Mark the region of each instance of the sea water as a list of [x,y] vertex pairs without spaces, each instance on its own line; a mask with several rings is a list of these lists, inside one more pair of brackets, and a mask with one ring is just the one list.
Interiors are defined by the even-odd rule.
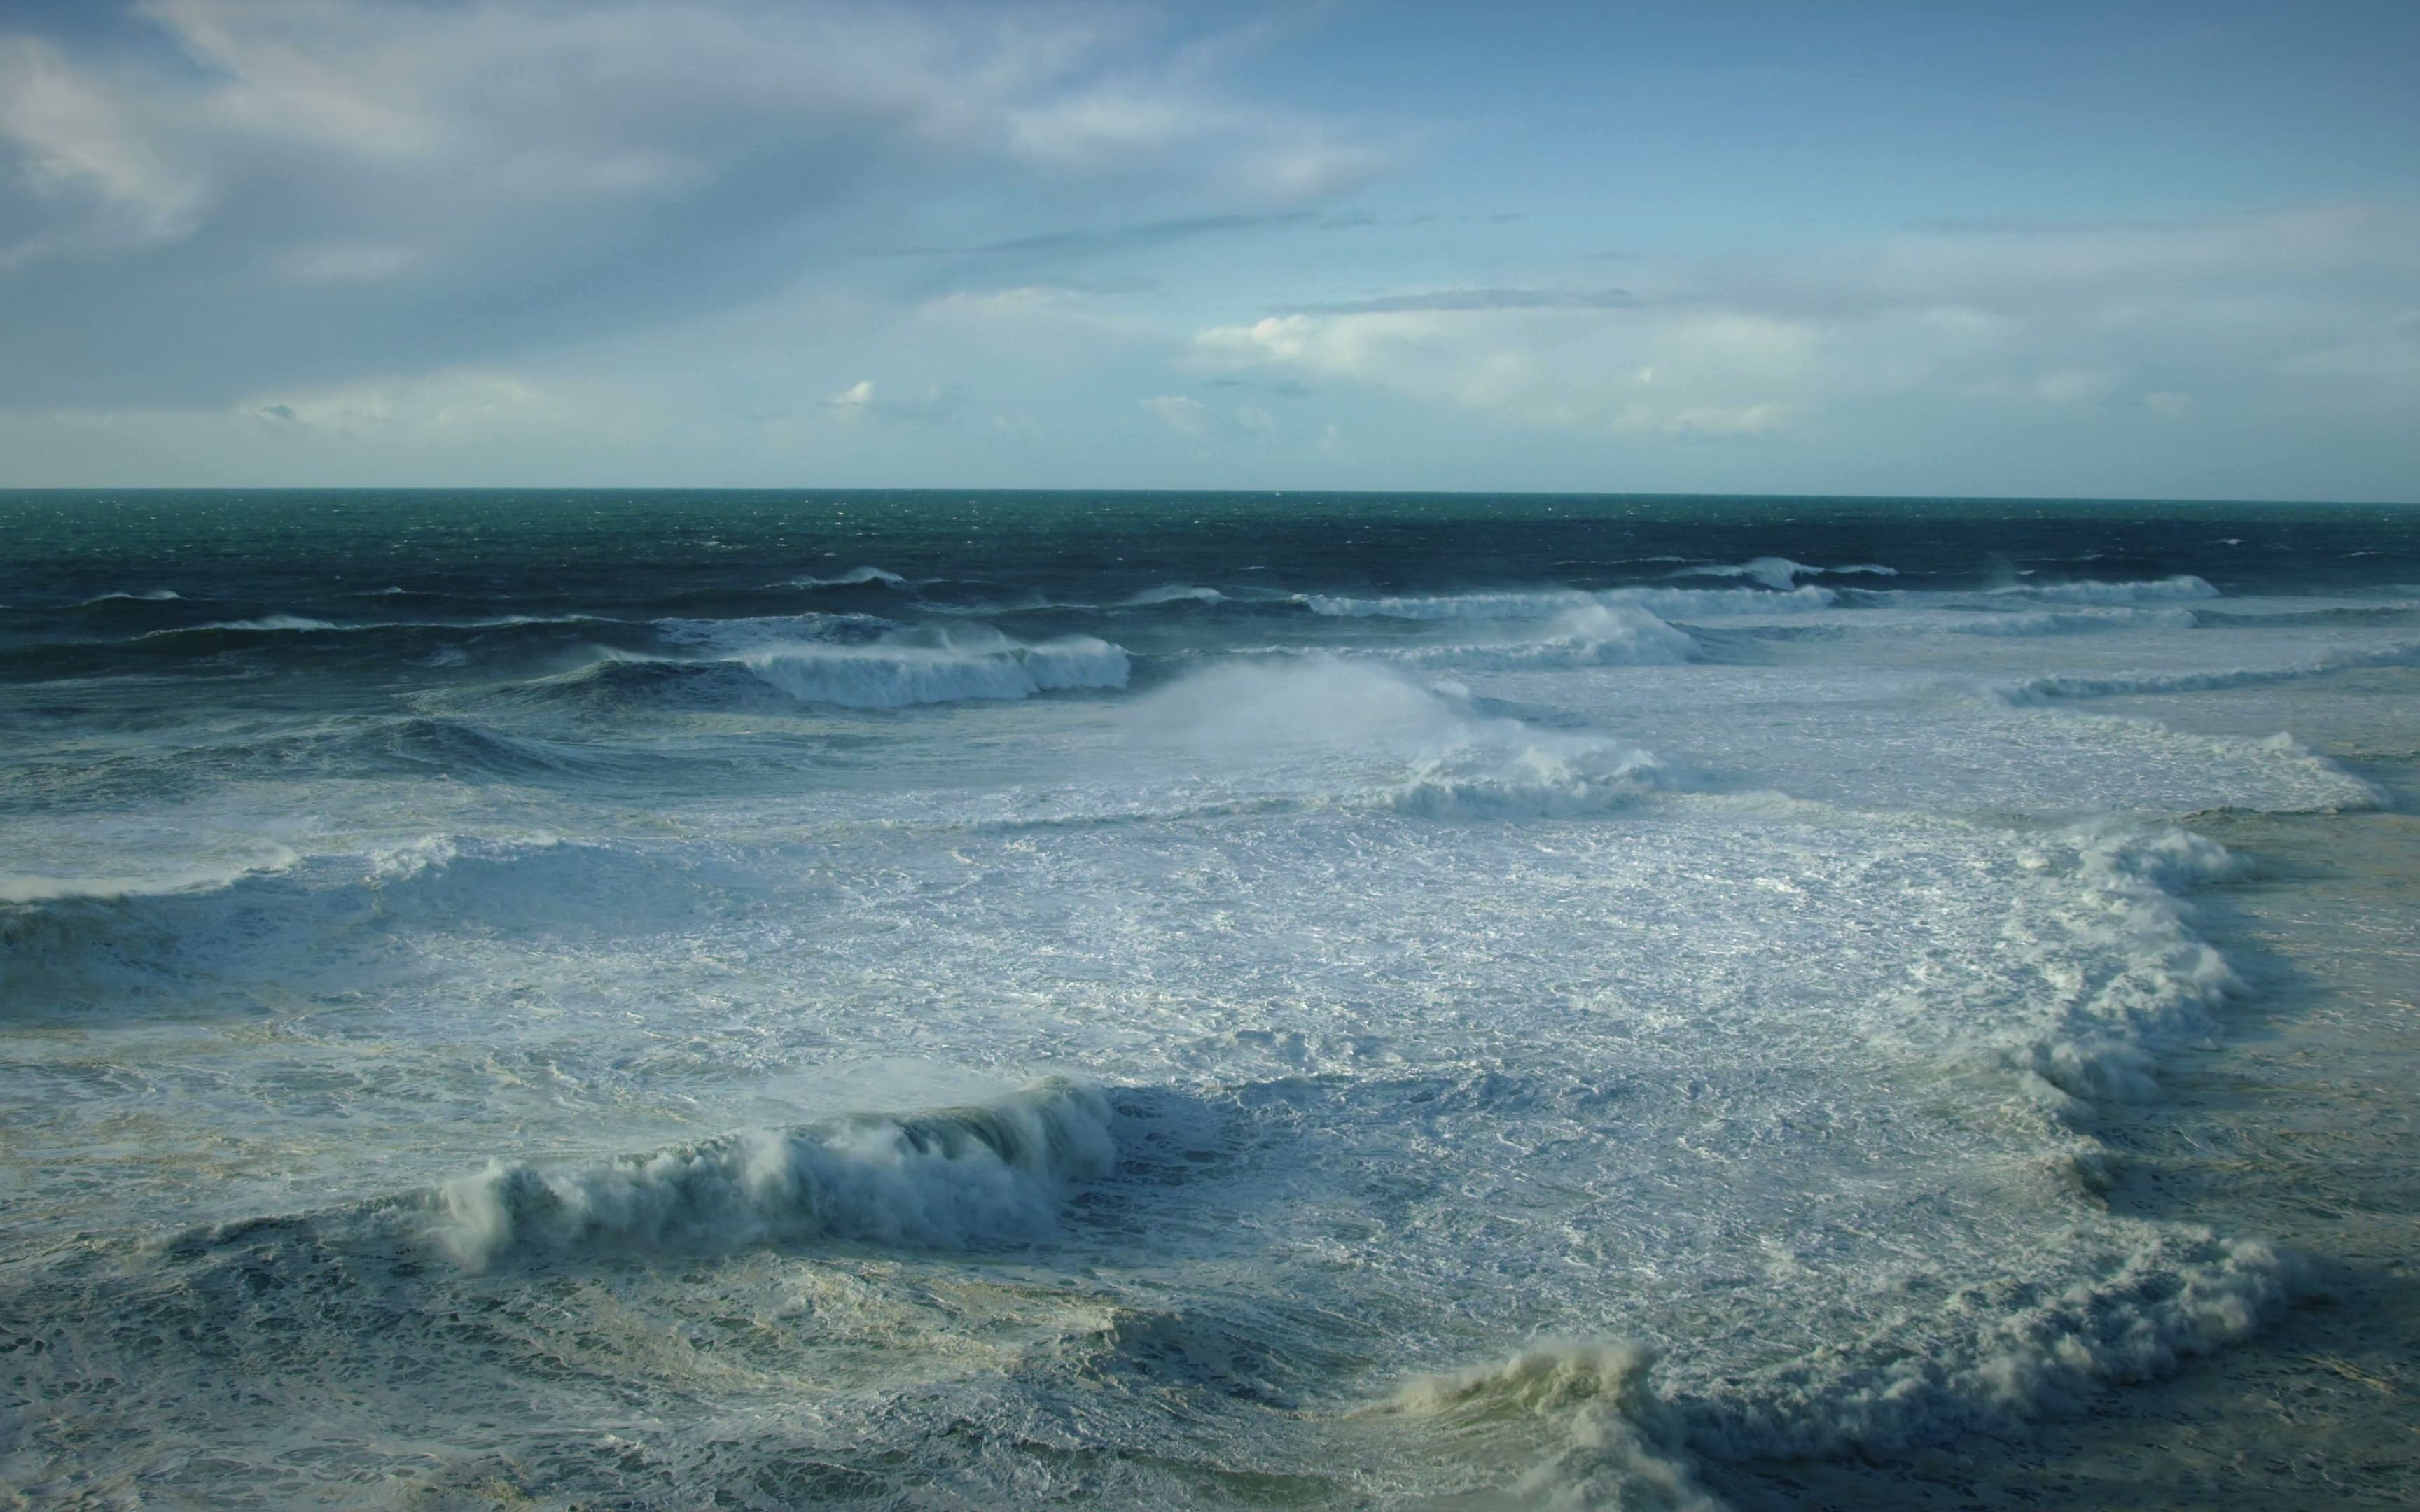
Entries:
[[2238,870],[2211,817],[2364,810],[2391,795],[2295,735],[2298,696],[2329,687],[2332,749],[2408,724],[2420,665],[2420,514],[2379,507],[1344,496],[466,492],[0,494],[0,1491],[35,1505],[474,1506],[1710,1505],[1709,1467],[1987,1436],[2249,1336],[2295,1292],[2295,1262],[2256,1235],[2113,1209],[2103,1127],[2157,1109],[2163,1058],[2214,1041],[2239,974],[2196,931],[2194,894]]

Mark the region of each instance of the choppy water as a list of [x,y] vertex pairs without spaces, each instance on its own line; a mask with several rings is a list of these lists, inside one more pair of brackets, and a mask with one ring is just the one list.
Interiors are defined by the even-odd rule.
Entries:
[[[2383,795],[2291,737],[2295,689],[2361,676],[2384,728],[2420,685],[2420,514],[2376,508],[1311,497],[496,494],[0,495],[0,1483],[37,1504],[1015,1505],[1698,1504],[1708,1460],[1877,1451],[2009,1423],[2246,1335],[2292,1284],[2258,1238],[2118,1215],[2101,1203],[2097,1119],[2156,1101],[2163,1051],[2207,1041],[2234,974],[2195,933],[2190,892],[2233,866],[2194,814],[2365,808]],[[2281,723],[2239,737],[2102,709],[2256,689]]]

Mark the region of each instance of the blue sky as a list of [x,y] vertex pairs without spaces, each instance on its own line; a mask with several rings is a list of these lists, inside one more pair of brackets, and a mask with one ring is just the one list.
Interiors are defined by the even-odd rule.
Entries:
[[665,485],[1538,489],[2415,500],[2420,480],[2420,5],[845,5],[727,0],[157,0],[138,5],[0,0],[0,485]]

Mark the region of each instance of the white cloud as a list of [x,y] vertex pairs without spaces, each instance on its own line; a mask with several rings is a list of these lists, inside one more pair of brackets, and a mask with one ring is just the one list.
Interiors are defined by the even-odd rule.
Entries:
[[2110,407],[2127,390],[2152,394],[2132,408],[2173,420],[2191,403],[2157,377],[2184,368],[2241,390],[2351,377],[2405,395],[2420,391],[2420,323],[2401,314],[2420,267],[2420,214],[2358,206],[2284,210],[2219,220],[2092,226],[1935,228],[1855,248],[1749,260],[1630,261],[1621,294],[1584,299],[1557,285],[1393,294],[1196,331],[1191,361],[1212,371],[1283,370],[1393,393],[1519,424],[1634,436],[1750,436],[1801,427],[1847,404],[1912,393],[2000,407]]
[[529,381],[507,373],[461,370],[259,396],[236,407],[239,413],[276,427],[295,427],[353,438],[439,444],[483,440],[563,425],[578,418],[569,409]]
[[279,272],[305,283],[372,283],[396,275],[411,266],[415,254],[407,247],[333,242],[293,247],[276,255],[273,260]]
[[823,402],[826,408],[835,412],[835,417],[845,422],[853,422],[861,418],[875,402],[875,390],[871,380],[861,379],[845,389],[828,396]]
[[1276,435],[1278,420],[1265,409],[1249,403],[1221,409],[1186,395],[1167,394],[1141,400],[1142,406],[1178,433],[1200,440],[1217,440],[1229,442],[1251,441]]
[[1208,407],[1187,396],[1176,395],[1160,395],[1142,401],[1144,407],[1174,429],[1188,436],[1206,437],[1218,428],[1218,417]]
[[1271,365],[1364,383],[1524,424],[1640,434],[1747,435],[1783,425],[1822,351],[1824,335],[1812,325],[1726,311],[1661,306],[1657,308],[1430,310],[1270,316],[1247,326],[1213,327],[1196,333],[1196,362],[1221,371]]
[[872,380],[861,379],[845,389],[829,396],[821,403],[837,420],[849,424],[868,418],[888,424],[936,424],[954,419],[970,402],[962,389],[941,385],[931,385],[921,398],[902,400],[880,397]]

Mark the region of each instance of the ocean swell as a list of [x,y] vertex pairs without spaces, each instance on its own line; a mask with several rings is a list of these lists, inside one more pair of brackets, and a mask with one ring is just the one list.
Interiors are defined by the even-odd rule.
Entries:
[[2201,577],[2179,575],[2161,579],[2137,581],[2078,580],[2070,582],[2013,585],[1995,590],[1987,597],[2065,604],[2114,605],[2211,599],[2220,596],[2218,590]]
[[2420,666],[2420,640],[2403,640],[2370,646],[2336,646],[2310,658],[2278,667],[2176,671],[2138,671],[2103,673],[2051,674],[1993,686],[1993,691],[2011,704],[2036,703],[2057,700],[2219,690],[2293,682],[2354,669]]

